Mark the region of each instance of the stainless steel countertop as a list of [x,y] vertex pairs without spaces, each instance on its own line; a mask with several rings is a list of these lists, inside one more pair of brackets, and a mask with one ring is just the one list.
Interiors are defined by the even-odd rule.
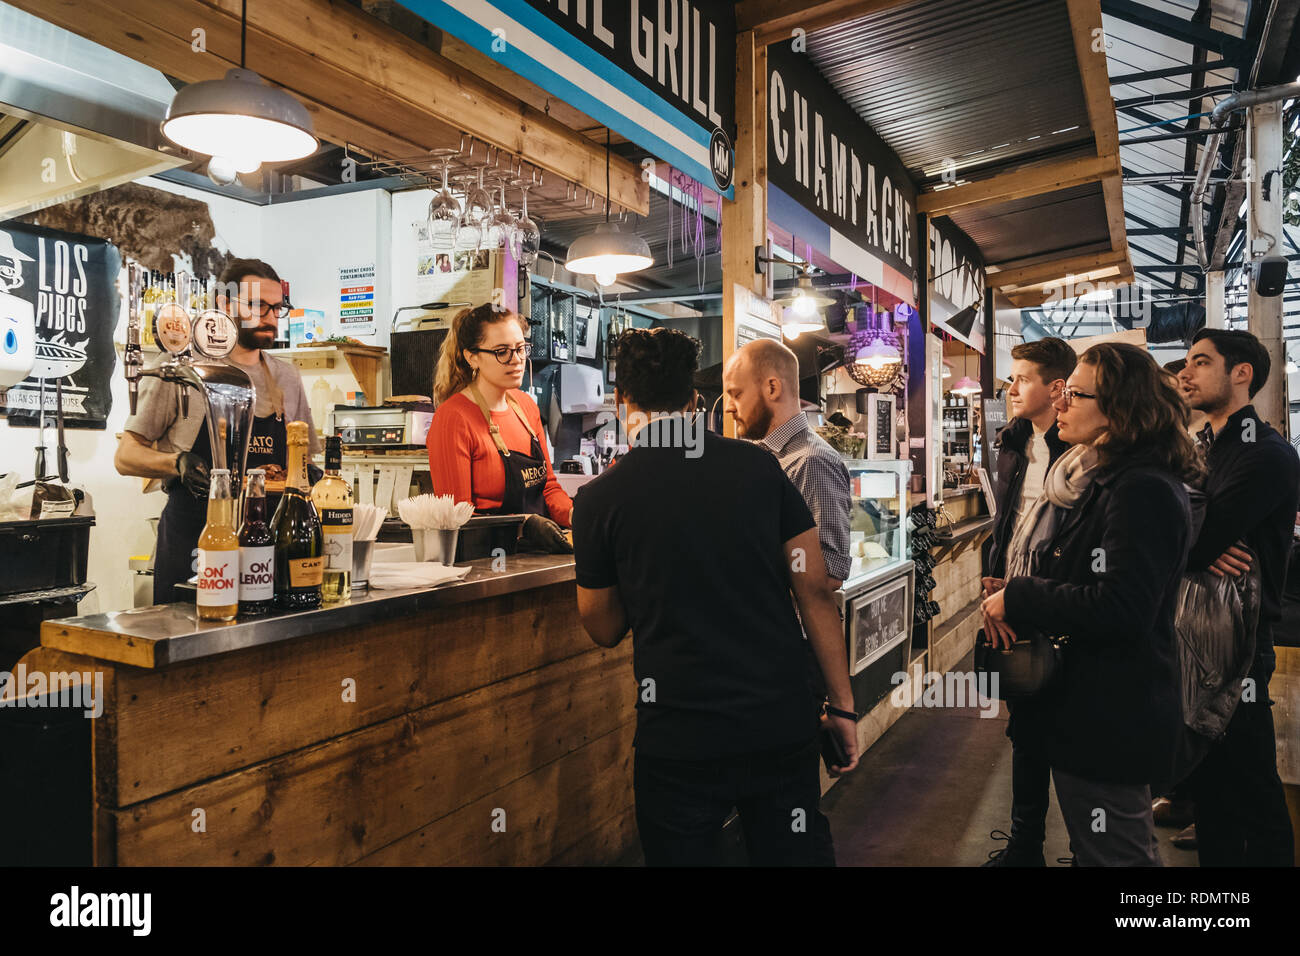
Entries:
[[[225,624],[198,622],[194,605],[176,603],[44,622],[41,641],[44,646],[122,663],[160,667],[296,638],[304,635],[366,624],[444,607],[575,580],[573,555],[520,554],[505,556],[506,570],[493,572],[491,557],[467,562],[472,569],[464,580],[428,588],[370,591],[353,595],[348,601],[309,611],[278,611]],[[87,650],[86,631],[94,632],[94,650]]]

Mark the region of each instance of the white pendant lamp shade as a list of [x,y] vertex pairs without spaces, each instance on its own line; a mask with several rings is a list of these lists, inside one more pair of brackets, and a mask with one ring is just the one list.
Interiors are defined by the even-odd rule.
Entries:
[[652,265],[654,261],[647,242],[636,233],[622,231],[616,222],[602,222],[594,230],[581,236],[570,245],[564,266],[569,272],[596,276],[597,280],[610,279],[601,285],[611,285],[618,274],[641,271]]
[[883,341],[878,335],[867,347],[860,349],[855,358],[857,364],[879,369],[901,362],[901,355],[897,348]]
[[177,92],[162,124],[162,132],[177,145],[198,153],[231,159],[240,171],[253,171],[261,164],[290,161],[308,156],[319,147],[310,114],[302,104],[286,92],[269,86],[253,71],[236,68],[228,71],[224,78],[190,84]]
[[963,376],[953,387],[951,391],[956,394],[967,395],[977,394],[981,391],[981,387],[979,383],[968,376]]
[[797,285],[790,295],[777,300],[778,304],[790,308],[792,312],[802,317],[810,316],[818,310],[834,303],[835,300],[819,293],[813,285],[811,277],[805,274],[800,276]]

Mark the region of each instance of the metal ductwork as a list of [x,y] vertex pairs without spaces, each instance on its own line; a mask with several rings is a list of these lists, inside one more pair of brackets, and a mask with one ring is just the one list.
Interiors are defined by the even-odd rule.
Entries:
[[1,2],[0,7],[0,221],[189,163],[192,157],[165,140],[159,128],[175,90],[160,72]]

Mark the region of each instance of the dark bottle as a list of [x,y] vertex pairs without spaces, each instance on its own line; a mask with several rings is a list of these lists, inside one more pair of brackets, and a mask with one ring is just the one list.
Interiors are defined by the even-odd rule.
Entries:
[[243,520],[238,536],[240,569],[239,610],[240,615],[260,615],[268,612],[273,604],[274,590],[275,538],[267,521],[264,470],[259,468],[248,471]]
[[324,537],[319,515],[309,496],[310,486],[307,470],[308,425],[303,422],[289,422],[286,427],[287,461],[286,486],[273,519],[272,528],[275,544],[275,602],[277,607],[294,610],[312,609],[321,606],[324,563]]

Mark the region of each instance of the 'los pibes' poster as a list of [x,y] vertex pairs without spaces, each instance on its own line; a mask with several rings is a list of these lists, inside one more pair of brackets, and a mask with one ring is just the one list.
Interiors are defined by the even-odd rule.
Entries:
[[56,380],[62,379],[64,427],[104,429],[111,406],[111,381],[117,360],[113,337],[120,310],[120,299],[116,283],[123,262],[117,248],[104,240],[19,223],[0,223],[0,295],[16,297],[30,304],[35,316],[36,360],[31,376],[0,392],[0,405],[7,413],[10,426],[37,426],[44,378],[44,403],[47,424],[55,423]]

